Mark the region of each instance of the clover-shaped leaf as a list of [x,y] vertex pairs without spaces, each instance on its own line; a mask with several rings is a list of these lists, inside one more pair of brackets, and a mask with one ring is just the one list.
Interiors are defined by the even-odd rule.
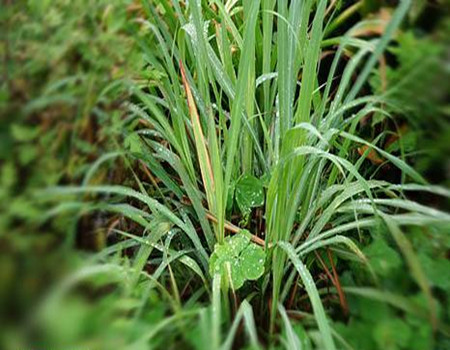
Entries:
[[239,180],[236,185],[235,191],[235,195],[236,201],[240,210],[244,216],[248,216],[251,212],[252,208],[258,207],[264,205],[264,192],[263,185],[262,181],[250,175],[243,175]]
[[216,244],[214,251],[210,259],[210,271],[211,275],[218,273],[222,275],[223,280],[231,280],[232,288],[236,290],[240,288],[248,280],[256,280],[263,274],[264,270],[265,253],[263,249],[250,241],[250,233],[244,230],[234,236],[225,238],[224,244]]

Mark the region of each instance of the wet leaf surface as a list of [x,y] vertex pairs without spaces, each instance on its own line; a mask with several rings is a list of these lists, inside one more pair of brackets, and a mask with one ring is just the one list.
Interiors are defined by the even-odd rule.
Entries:
[[262,181],[253,176],[249,175],[245,175],[240,178],[236,185],[235,194],[236,202],[241,212],[245,215],[250,214],[252,208],[258,207],[264,205],[264,192],[263,185]]
[[210,274],[219,273],[226,279],[231,279],[231,284],[234,289],[238,289],[243,286],[244,282],[248,280],[255,280],[262,276],[264,269],[265,253],[263,249],[250,241],[250,233],[244,230],[234,236],[225,238],[224,244],[216,244],[214,251],[210,259]]

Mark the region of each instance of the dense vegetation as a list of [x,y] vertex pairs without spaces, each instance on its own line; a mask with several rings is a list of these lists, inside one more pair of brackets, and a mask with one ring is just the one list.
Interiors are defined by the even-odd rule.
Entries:
[[95,0],[3,0],[0,13],[2,76],[0,88],[0,311],[0,348],[5,349],[369,349],[449,349],[450,300],[449,121],[448,31],[450,24],[443,1],[321,0],[187,0]]

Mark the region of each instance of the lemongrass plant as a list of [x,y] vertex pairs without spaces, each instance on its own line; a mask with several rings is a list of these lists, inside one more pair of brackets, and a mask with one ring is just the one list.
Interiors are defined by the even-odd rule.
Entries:
[[[83,186],[51,190],[57,193],[106,193],[120,199],[120,203],[93,205],[92,209],[101,209],[119,213],[142,227],[141,234],[114,229],[116,233],[137,244],[139,248],[131,260],[131,277],[126,289],[131,296],[135,288],[162,289],[173,306],[171,318],[161,322],[161,327],[171,327],[181,334],[189,334],[186,323],[191,317],[197,320],[207,349],[231,349],[243,322],[250,346],[257,347],[283,345],[292,350],[310,342],[307,337],[301,340],[292,327],[290,315],[300,312],[317,348],[330,350],[344,347],[346,343],[336,332],[322,299],[325,294],[316,287],[316,278],[307,265],[306,258],[323,248],[334,248],[371,269],[357,242],[358,238],[381,225],[391,233],[409,268],[412,277],[427,299],[427,308],[418,313],[438,330],[441,326],[429,283],[402,228],[411,225],[449,225],[450,215],[408,199],[408,191],[422,191],[448,197],[449,190],[432,186],[401,157],[389,153],[379,145],[383,135],[367,141],[358,134],[358,127],[363,119],[374,113],[393,119],[387,109],[389,89],[382,95],[367,94],[368,80],[390,42],[395,38],[411,4],[411,0],[401,0],[387,23],[382,19],[359,22],[342,35],[338,30],[348,16],[337,9],[334,1],[318,0],[168,1],[142,1],[141,31],[135,35],[148,69],[158,78],[140,84],[128,83],[132,94],[128,109],[132,130],[127,129],[126,142],[129,162],[136,160],[150,172],[150,182],[134,173],[136,189],[116,185],[92,186],[87,177]],[[248,234],[252,245],[263,247],[265,260],[256,262],[263,273],[256,281],[249,278],[244,289],[235,288],[236,272],[231,258],[217,274],[210,266],[212,254],[232,254],[230,236]],[[235,187],[245,175],[264,183],[264,206],[252,211],[247,221],[235,206]],[[373,178],[364,170],[372,151],[403,174],[397,184]],[[306,291],[313,313],[293,309],[289,298],[300,298],[302,289]],[[364,38],[357,35],[367,24],[383,27],[382,36]],[[144,268],[153,255],[161,258],[156,270],[147,278]],[[191,291],[191,297],[182,299],[178,277],[183,274]],[[324,64],[324,50],[331,47],[333,60]],[[108,158],[108,154],[92,167],[90,175]],[[133,198],[136,207],[124,203],[125,198]],[[204,305],[190,314],[195,304]],[[151,337],[144,337],[135,343],[149,341]],[[364,151],[355,156],[357,146]],[[319,75],[326,68],[326,77]],[[147,294],[141,296],[143,305]]]

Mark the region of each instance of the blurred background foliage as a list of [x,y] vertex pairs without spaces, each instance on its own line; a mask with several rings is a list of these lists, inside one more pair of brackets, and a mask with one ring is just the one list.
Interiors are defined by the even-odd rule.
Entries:
[[[49,221],[42,220],[48,209],[38,202],[34,193],[36,189],[59,184],[80,183],[88,165],[113,147],[121,132],[121,104],[127,97],[127,90],[122,86],[125,80],[136,78],[142,63],[133,38],[135,12],[132,1],[86,1],[57,0],[3,1],[0,6],[2,74],[0,91],[0,270],[1,348],[25,348],[24,335],[14,333],[35,308],[36,303],[54,282],[72,270],[83,257],[75,248],[87,249],[100,248],[100,243],[82,243],[77,236],[77,218],[65,216]],[[70,317],[63,323],[60,318],[52,320],[60,328],[67,327],[77,334],[77,327],[92,328],[81,320],[76,321]],[[86,306],[79,300],[68,311],[78,313],[73,317],[82,317]],[[114,167],[99,176],[98,181],[121,176]],[[64,332],[54,332],[59,336],[64,336]],[[13,337],[10,344],[5,337]]]
[[[1,0],[0,55],[2,59],[0,96],[0,347],[4,349],[29,348],[30,344],[56,347],[75,344],[88,349],[120,349],[133,342],[133,349],[148,349],[148,340],[142,335],[152,331],[152,327],[165,319],[172,308],[171,303],[154,290],[149,293],[138,288],[126,298],[113,279],[123,279],[125,271],[117,271],[102,279],[101,271],[83,271],[96,277],[87,279],[60,305],[57,292],[48,297],[49,288],[90,259],[95,261],[107,246],[106,228],[112,223],[103,215],[61,215],[51,220],[45,220],[48,210],[36,197],[36,189],[59,184],[80,184],[91,164],[110,151],[122,151],[127,130],[123,102],[130,98],[127,82],[157,79],[157,72],[146,71],[136,39],[142,29],[136,19],[144,15],[139,1],[129,0],[21,0]],[[390,95],[392,112],[398,117],[395,125],[379,116],[373,116],[361,132],[374,136],[382,130],[399,128],[403,134],[400,140],[386,137],[385,148],[392,152],[400,152],[399,142],[403,142],[408,160],[432,182],[449,187],[450,167],[449,90],[450,76],[448,35],[450,24],[444,1],[415,1],[407,22],[386,56],[386,60],[373,74],[369,84],[375,93],[382,93],[387,87],[399,84],[400,88]],[[356,349],[431,349],[433,343],[431,326],[392,308],[384,303],[368,300],[351,293],[351,286],[364,284],[372,278],[357,264],[349,263],[342,273],[342,284],[348,286],[349,321],[337,321],[334,328]],[[435,230],[416,228],[408,232],[439,301],[439,312],[448,325],[450,310],[449,235]],[[424,302],[405,271],[405,265],[389,238],[381,230],[366,239],[364,251],[379,275],[381,285],[420,304]],[[201,349],[201,324],[191,326],[187,315],[185,320],[176,319],[186,330],[184,339],[161,331],[152,340],[153,348],[167,348],[170,343]],[[126,184],[132,176],[126,161],[119,158],[97,172],[92,182]],[[382,11],[395,5],[396,1],[365,0],[341,31],[362,18],[378,17]],[[147,302],[139,317],[128,317],[141,299],[130,296],[145,295]],[[378,169],[376,159],[370,159],[367,172],[381,173],[381,177],[389,177],[386,168]],[[450,204],[431,197],[422,200],[444,209]],[[441,335],[436,349],[449,349],[449,339]],[[349,1],[337,1],[337,6],[349,7]],[[296,331],[300,336],[304,329],[299,327]]]

